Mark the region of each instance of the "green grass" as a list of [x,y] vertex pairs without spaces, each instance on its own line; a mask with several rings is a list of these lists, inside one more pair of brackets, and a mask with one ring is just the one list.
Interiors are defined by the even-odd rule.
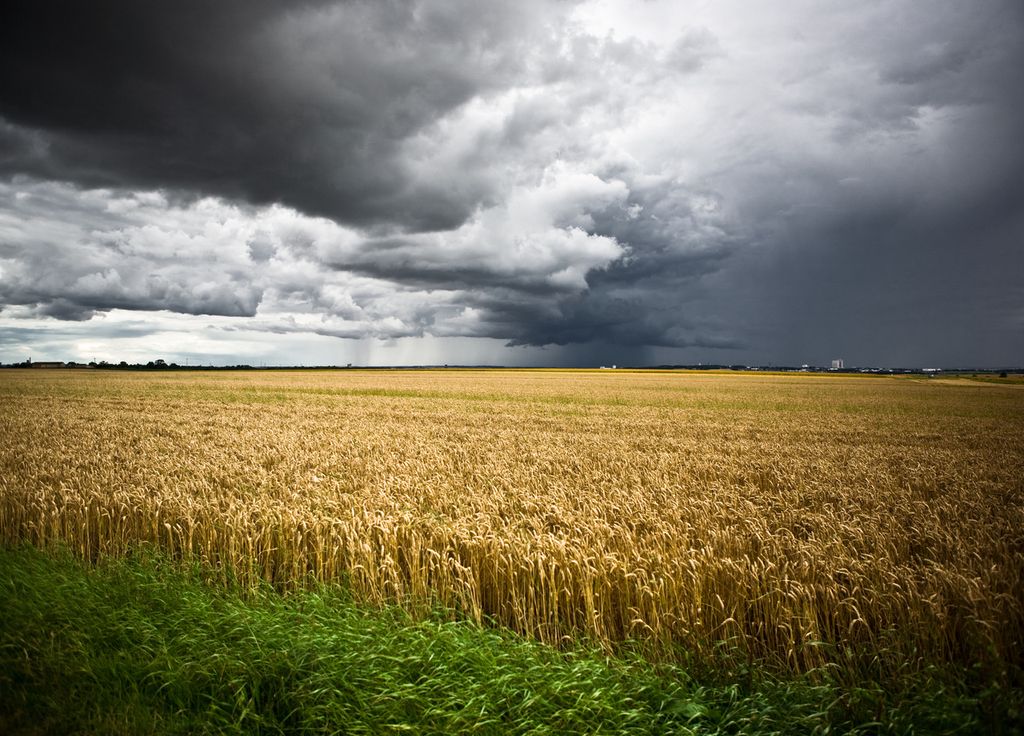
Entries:
[[887,689],[875,684],[839,687],[820,672],[811,678],[781,680],[750,672],[690,674],[680,665],[655,665],[635,656],[607,657],[582,645],[564,653],[499,631],[451,621],[448,613],[416,622],[397,609],[368,609],[355,605],[340,588],[326,588],[283,596],[270,589],[245,591],[207,582],[209,572],[197,567],[185,569],[150,554],[88,567],[64,554],[24,549],[0,550],[0,733],[423,733],[599,733],[760,734],[783,733],[1019,733],[1019,694],[960,686],[963,678],[939,671]]

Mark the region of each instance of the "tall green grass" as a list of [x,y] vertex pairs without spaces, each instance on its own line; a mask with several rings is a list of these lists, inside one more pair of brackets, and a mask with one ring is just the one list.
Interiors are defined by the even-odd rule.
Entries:
[[415,622],[396,608],[368,609],[356,605],[337,587],[281,596],[269,588],[250,592],[207,583],[202,568],[183,569],[151,555],[105,562],[90,568],[66,555],[23,549],[0,551],[0,733],[267,733],[567,734],[572,733],[738,734],[1019,732],[1019,693],[970,691],[942,673],[929,680],[918,678],[895,692],[867,683],[853,689],[829,683],[826,671],[815,678],[772,680],[751,672],[694,677],[679,665],[657,666],[635,656],[607,657],[583,646],[564,652],[442,616]]

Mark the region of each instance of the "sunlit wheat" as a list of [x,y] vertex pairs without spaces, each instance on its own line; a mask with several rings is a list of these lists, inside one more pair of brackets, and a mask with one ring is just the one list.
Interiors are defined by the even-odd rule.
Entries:
[[1021,659],[1024,624],[1024,391],[877,378],[541,372],[117,373],[38,370],[0,373],[0,533],[7,544],[62,542],[85,558],[124,554],[145,542],[244,581],[262,578],[286,588],[313,580],[343,581],[367,603],[399,601],[415,612],[441,605],[552,643],[585,635],[608,645],[634,638],[653,651],[715,658],[724,643],[750,657],[799,672],[831,662],[854,673],[878,651],[877,667],[936,660],[999,667]]

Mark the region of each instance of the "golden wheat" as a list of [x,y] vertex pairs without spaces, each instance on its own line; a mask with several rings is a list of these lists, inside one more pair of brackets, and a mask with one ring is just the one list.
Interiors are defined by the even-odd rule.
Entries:
[[0,372],[0,534],[6,544],[63,542],[85,558],[123,554],[148,543],[245,580],[265,579],[283,587],[343,579],[366,602],[399,602],[417,612],[439,604],[553,643],[585,635],[605,644],[636,638],[654,650],[710,657],[727,641],[752,657],[802,671],[830,662],[848,665],[863,652],[884,652],[889,659],[1020,664],[1024,622],[1024,391],[906,379],[551,371],[138,373],[10,371]]

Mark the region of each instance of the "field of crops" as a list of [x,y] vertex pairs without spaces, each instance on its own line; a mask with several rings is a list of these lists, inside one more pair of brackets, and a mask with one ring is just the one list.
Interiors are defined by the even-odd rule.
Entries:
[[1024,648],[1024,391],[992,384],[958,385],[906,378],[594,371],[105,372],[34,370],[0,372],[0,538],[5,544],[62,542],[86,559],[127,553],[145,542],[177,556],[199,559],[228,579],[264,578],[285,589],[316,580],[344,582],[362,602],[398,602],[416,612],[442,607],[555,644],[584,637],[607,646],[634,639],[651,654],[715,659],[723,650],[789,672],[828,666],[854,677],[870,668],[880,671],[948,662],[1000,671],[1020,665]]

